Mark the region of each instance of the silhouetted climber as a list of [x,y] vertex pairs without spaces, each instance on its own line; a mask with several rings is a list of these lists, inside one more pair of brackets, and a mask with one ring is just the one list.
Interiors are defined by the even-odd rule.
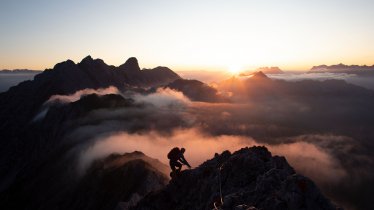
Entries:
[[172,170],[172,171],[170,174],[171,177],[174,177],[174,175],[177,175],[181,170],[183,164],[191,168],[191,167],[187,161],[184,157],[185,148],[178,149],[180,148],[176,147],[169,152],[167,156],[170,160],[169,163]]

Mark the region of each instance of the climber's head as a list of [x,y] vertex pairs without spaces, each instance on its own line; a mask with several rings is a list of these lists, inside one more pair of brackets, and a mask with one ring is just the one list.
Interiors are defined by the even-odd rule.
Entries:
[[181,153],[184,153],[185,152],[185,148],[181,148]]

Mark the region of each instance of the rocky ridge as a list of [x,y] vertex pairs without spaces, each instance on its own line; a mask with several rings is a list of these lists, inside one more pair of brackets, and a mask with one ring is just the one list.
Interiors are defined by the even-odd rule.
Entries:
[[276,156],[272,156],[270,152],[264,147],[256,147],[244,148],[231,154],[228,150],[219,155],[217,153],[214,158],[205,162],[195,169],[182,171],[180,175],[174,179],[162,190],[150,193],[135,206],[129,209],[136,210],[186,209],[255,209],[306,209],[310,210],[321,209],[330,210],[339,209],[321,194],[321,193],[314,183],[308,178],[298,174],[295,171],[288,163],[284,157]]

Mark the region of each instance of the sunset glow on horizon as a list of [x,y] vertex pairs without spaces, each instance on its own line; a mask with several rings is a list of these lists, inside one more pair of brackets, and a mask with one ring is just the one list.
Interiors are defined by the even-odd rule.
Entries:
[[152,68],[158,66],[166,66],[176,71],[191,70],[220,70],[232,73],[264,66],[277,66],[284,70],[306,70],[315,65],[325,64],[329,65],[341,63],[363,65],[374,65],[374,27],[372,23],[374,2],[367,0],[298,1],[294,0],[280,1],[244,1],[240,0],[230,1],[129,1],[48,1],[44,0],[26,1],[5,0],[0,3],[0,23],[2,30],[0,45],[0,69],[10,69],[25,68],[42,70],[53,67],[56,63],[69,59],[78,62],[88,55],[102,59],[108,64],[118,66],[125,62],[128,57],[137,57],[141,68]]

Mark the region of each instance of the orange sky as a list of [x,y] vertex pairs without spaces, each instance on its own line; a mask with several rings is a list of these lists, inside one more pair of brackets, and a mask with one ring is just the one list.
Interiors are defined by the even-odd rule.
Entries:
[[171,1],[97,1],[49,1],[37,0],[32,2],[7,1],[0,6],[0,23],[2,30],[0,45],[0,69],[12,69],[16,68],[43,69],[53,67],[56,63],[69,59],[78,62],[87,55],[97,58],[101,58],[108,64],[117,66],[125,62],[128,57],[136,56],[142,68],[150,68],[161,65],[170,67],[174,70],[226,70],[230,68],[253,69],[263,66],[278,66],[284,70],[306,70],[315,65],[344,63],[349,64],[374,65],[374,31],[373,16],[374,1],[364,0],[299,1],[293,0],[278,1],[274,0],[264,1],[237,0],[229,1],[218,0],[214,1],[183,1],[179,0]]

